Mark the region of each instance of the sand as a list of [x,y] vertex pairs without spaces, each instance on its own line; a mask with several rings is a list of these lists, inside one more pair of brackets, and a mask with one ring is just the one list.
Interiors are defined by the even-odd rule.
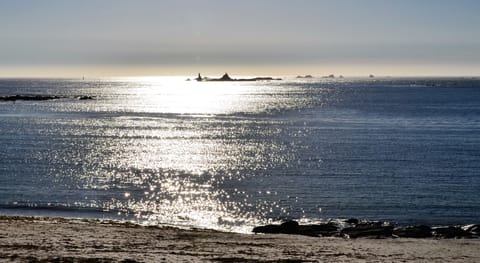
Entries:
[[327,262],[480,262],[480,239],[440,239],[360,239],[322,238],[288,235],[262,235],[227,233],[205,230],[184,230],[168,227],[143,227],[131,224],[92,220],[0,216],[0,262],[151,262]]

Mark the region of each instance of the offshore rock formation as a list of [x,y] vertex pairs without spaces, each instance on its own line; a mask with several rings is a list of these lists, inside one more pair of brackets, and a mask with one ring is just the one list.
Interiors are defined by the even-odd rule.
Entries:
[[22,101],[44,101],[49,100],[68,99],[89,100],[93,100],[95,98],[92,96],[85,96],[69,97],[65,96],[47,95],[12,95],[10,96],[0,96],[0,102],[13,102],[21,100]]
[[311,75],[307,75],[301,76],[303,75],[299,75],[295,78],[302,79],[309,79],[314,77]]
[[246,78],[242,79],[236,79],[232,78],[226,73],[220,78],[214,78],[202,77],[200,72],[195,80],[200,81],[225,81],[223,82],[231,81],[235,81],[239,82],[244,81],[265,81],[278,80],[282,80],[281,78],[265,77]]
[[333,79],[335,78],[335,75],[333,74],[331,74],[327,76],[323,76],[322,78]]

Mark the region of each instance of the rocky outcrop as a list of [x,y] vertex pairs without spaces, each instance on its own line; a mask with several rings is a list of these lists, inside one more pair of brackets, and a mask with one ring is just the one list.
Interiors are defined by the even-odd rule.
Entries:
[[393,232],[394,227],[391,225],[386,225],[380,222],[369,222],[365,223],[361,223],[356,225],[352,227],[348,227],[341,230],[341,235],[350,238],[369,237],[373,237],[377,238],[384,237],[391,237]]
[[447,227],[438,227],[431,229],[433,230],[432,232],[435,237],[446,238],[461,238],[472,237],[472,233],[469,232],[459,227],[453,226],[449,226]]
[[229,73],[225,73],[221,78],[214,78],[202,77],[200,73],[199,73],[197,78],[195,78],[195,80],[200,81],[213,81],[211,82],[219,81],[226,82],[230,81],[234,82],[251,81],[267,81],[278,80],[282,80],[281,78],[265,77],[246,78],[240,79],[231,78],[228,74]]
[[458,226],[434,227],[423,225],[400,227],[396,227],[392,224],[387,222],[377,222],[361,221],[353,217],[342,222],[332,222],[321,224],[300,225],[297,221],[288,221],[278,225],[269,225],[254,227],[253,233],[277,234],[291,234],[318,237],[328,237],[365,238],[391,238],[395,237],[404,238],[480,238],[480,225],[470,225],[462,227]]
[[331,74],[327,76],[323,76],[322,78],[334,79],[335,77],[335,75],[333,74]]
[[311,75],[307,75],[301,76],[303,75],[299,75],[295,78],[302,79],[309,79],[314,77]]
[[96,98],[93,96],[78,96],[77,99],[80,100],[93,100]]
[[475,224],[473,225],[469,225],[465,227],[465,230],[472,234],[477,236],[480,235],[480,226],[479,224]]
[[10,96],[0,96],[0,102],[5,102],[26,101],[44,101],[49,100],[68,99],[89,100],[92,100],[96,98],[93,96],[76,96],[76,97],[49,95],[12,95]]
[[337,236],[339,233],[339,226],[333,223],[322,224],[308,225],[299,225],[299,223],[295,221],[288,221],[279,225],[270,225],[255,227],[253,230],[254,233],[277,234],[291,234],[311,236],[317,236],[315,237],[324,236],[324,237],[331,236]]
[[35,101],[52,100],[64,98],[65,97],[50,95],[14,95],[10,96],[4,96],[0,97],[0,101],[15,101],[19,100],[30,101]]
[[295,221],[288,221],[279,225],[270,225],[255,227],[253,230],[254,233],[258,233],[279,234],[298,234],[299,223]]
[[422,225],[417,226],[403,227],[395,228],[393,231],[393,235],[398,237],[411,238],[428,238],[433,236],[432,234],[432,230],[430,226]]

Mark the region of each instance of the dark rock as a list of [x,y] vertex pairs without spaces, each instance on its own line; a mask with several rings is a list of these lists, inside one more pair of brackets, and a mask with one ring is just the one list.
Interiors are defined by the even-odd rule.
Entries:
[[352,238],[365,237],[391,237],[393,232],[393,225],[384,225],[380,222],[370,222],[368,223],[362,223],[355,226],[342,229],[341,234],[348,237]]
[[282,231],[282,233],[289,234],[293,234],[298,233],[299,227],[299,223],[295,221],[291,220],[281,224],[280,227]]
[[253,230],[254,233],[279,234],[291,234],[311,236],[334,236],[339,234],[339,228],[336,224],[332,223],[312,225],[299,225],[299,223],[295,221],[288,221],[279,225],[268,225],[256,227]]
[[279,225],[264,225],[266,226],[262,226],[254,227],[254,228],[252,232],[256,233],[273,234],[277,234],[281,233],[281,229]]
[[470,237],[472,236],[470,232],[466,231],[459,227],[451,226],[447,227],[441,227],[433,228],[433,233],[435,237],[446,238],[461,238]]
[[257,78],[245,79],[235,79],[232,81],[264,81],[279,80],[283,80],[280,78],[264,77],[255,77]]
[[263,77],[259,77],[244,79],[236,79],[232,78],[226,73],[220,78],[214,78],[202,77],[199,73],[197,78],[194,80],[201,81],[213,81],[211,82],[220,81],[218,82],[223,81],[233,81],[237,82],[248,81],[263,81],[278,80],[282,80],[281,78]]
[[295,78],[303,79],[301,78],[308,78],[306,79],[310,78],[314,78],[313,77],[312,75],[307,75],[301,76],[303,75],[299,75]]
[[218,80],[223,81],[230,81],[234,80],[227,74],[229,73],[226,73]]
[[466,231],[474,235],[480,235],[480,225],[476,224],[477,225],[471,225],[466,228]]
[[402,228],[395,228],[393,231],[393,235],[395,235],[399,237],[414,238],[425,238],[432,237],[432,230],[430,226],[422,225],[418,225],[420,226],[413,226]]
[[337,224],[333,223],[326,223],[328,224],[307,225],[300,225],[298,231],[300,235],[313,236],[319,237],[317,236],[328,237],[335,236],[339,235],[339,228]]
[[281,234],[294,234],[298,233],[299,226],[298,222],[294,221],[288,221],[279,225],[270,225],[255,227],[253,230],[254,233],[260,233]]
[[355,225],[359,223],[359,220],[355,218],[351,218],[344,221],[346,222],[344,223],[353,224]]
[[28,101],[37,101],[50,100],[59,99],[63,98],[63,97],[51,95],[13,95],[11,96],[4,96],[0,97],[0,101],[15,101],[19,100]]
[[69,98],[71,99],[75,98],[79,100],[92,100],[96,97],[92,96],[82,96],[72,97],[74,96],[69,97],[52,95],[13,95],[9,96],[0,96],[0,101],[8,102],[23,101],[43,101],[50,100],[65,99]]
[[95,98],[92,96],[80,96],[76,98],[78,98],[78,100],[92,100]]

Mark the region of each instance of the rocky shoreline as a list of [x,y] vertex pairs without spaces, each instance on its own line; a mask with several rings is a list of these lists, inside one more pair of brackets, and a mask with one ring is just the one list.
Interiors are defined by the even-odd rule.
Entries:
[[301,235],[315,237],[333,237],[356,238],[362,237],[373,238],[443,238],[447,239],[456,238],[480,238],[480,224],[476,224],[461,226],[431,226],[425,225],[405,226],[396,226],[392,223],[388,222],[368,221],[362,221],[353,218],[337,222],[331,222],[320,224],[301,225],[296,221],[288,221],[278,225],[267,225],[255,227],[252,232],[256,233],[273,234],[282,234]]

